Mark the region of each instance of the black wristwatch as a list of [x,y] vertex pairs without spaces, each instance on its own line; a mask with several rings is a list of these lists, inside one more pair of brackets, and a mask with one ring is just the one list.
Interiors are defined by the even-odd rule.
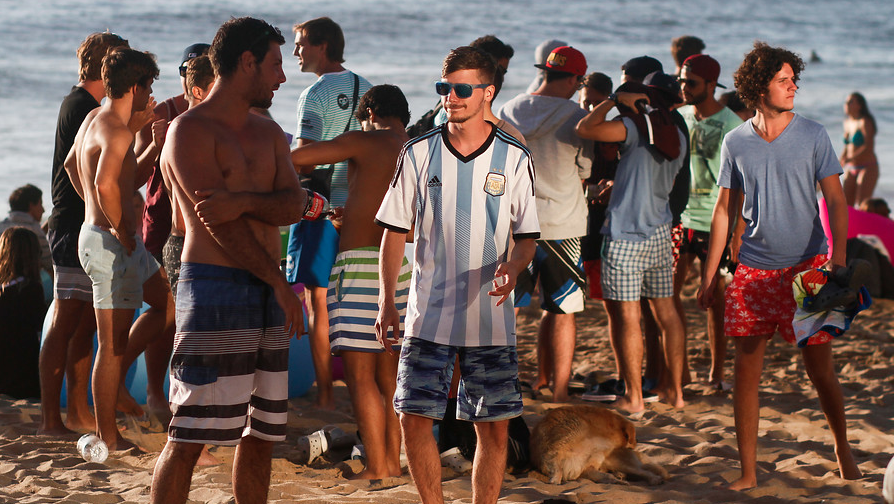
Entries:
[[611,101],[617,106],[619,103],[617,93],[613,92],[606,98]]

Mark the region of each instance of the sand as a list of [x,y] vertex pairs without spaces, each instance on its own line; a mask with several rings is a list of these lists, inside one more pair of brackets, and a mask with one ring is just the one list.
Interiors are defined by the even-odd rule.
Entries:
[[[798,351],[776,338],[768,348],[762,384],[758,488],[744,492],[725,491],[721,486],[739,476],[731,392],[715,392],[703,384],[710,360],[704,333],[704,313],[697,309],[690,291],[684,299],[690,331],[689,355],[694,383],[686,387],[687,406],[679,411],[654,402],[637,422],[639,450],[671,473],[667,482],[655,486],[606,478],[597,482],[584,479],[553,486],[536,470],[505,477],[500,502],[539,503],[547,499],[563,499],[576,503],[680,503],[749,502],[772,503],[880,503],[884,469],[894,452],[894,388],[892,384],[894,301],[880,300],[859,316],[851,330],[833,343],[839,374],[845,392],[849,435],[863,478],[847,482],[838,477],[831,437]],[[120,418],[124,436],[145,448],[148,453],[112,456],[105,464],[84,462],[74,448],[77,436],[58,440],[35,435],[39,418],[39,404],[0,396],[0,503],[88,503],[147,502],[154,463],[166,437],[158,422],[145,426]],[[356,430],[345,385],[336,381],[336,410],[327,412],[312,409],[312,394],[291,400],[287,441],[275,447],[269,502],[417,504],[419,499],[409,475],[371,483],[349,481],[343,476],[360,470],[360,461],[347,460],[348,450],[335,450],[308,466],[299,464],[296,439],[326,425],[336,425],[351,433]],[[578,344],[574,370],[610,374],[614,367],[603,308],[591,302],[578,320]],[[195,469],[189,502],[202,503],[232,503],[231,476],[234,448],[212,448],[221,465]],[[538,313],[528,309],[518,317],[522,377],[531,379],[535,365],[534,343]],[[471,503],[470,477],[442,468],[446,503]],[[530,427],[552,406],[547,395],[525,401],[525,419]],[[726,377],[731,381],[733,352],[731,347]]]

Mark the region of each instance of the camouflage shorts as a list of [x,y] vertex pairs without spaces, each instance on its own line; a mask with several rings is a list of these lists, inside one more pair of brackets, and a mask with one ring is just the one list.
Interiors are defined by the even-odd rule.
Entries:
[[439,344],[416,337],[405,338],[401,351],[394,403],[395,411],[436,419],[444,418],[450,384],[455,360],[458,355],[461,375],[457,397],[457,419],[471,421],[494,421],[510,419],[521,415],[523,406],[518,379],[518,358],[515,346],[459,347]]

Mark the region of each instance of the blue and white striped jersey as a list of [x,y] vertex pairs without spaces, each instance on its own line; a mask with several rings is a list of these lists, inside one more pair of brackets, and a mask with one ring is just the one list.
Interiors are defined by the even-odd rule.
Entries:
[[477,151],[466,157],[459,154],[448,141],[446,124],[406,143],[399,160],[395,175],[376,217],[380,225],[399,232],[407,232],[415,225],[415,258],[405,324],[405,337],[418,337],[441,344],[456,346],[504,346],[516,344],[515,321],[512,299],[496,307],[497,299],[489,295],[497,266],[506,260],[511,237],[518,239],[539,237],[540,232],[534,197],[534,167],[528,150],[514,138],[495,127],[487,140]]

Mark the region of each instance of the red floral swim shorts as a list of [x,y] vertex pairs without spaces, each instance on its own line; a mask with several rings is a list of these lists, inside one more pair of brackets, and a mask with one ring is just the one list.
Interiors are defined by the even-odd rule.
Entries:
[[[733,337],[767,335],[769,339],[778,330],[783,338],[793,345],[796,341],[792,323],[797,306],[793,296],[792,283],[794,276],[805,270],[819,267],[827,261],[827,256],[819,255],[791,267],[775,270],[764,270],[740,264],[736,270],[734,278],[725,291],[725,301],[724,326],[727,335]],[[821,338],[811,338],[810,344],[826,343]]]

